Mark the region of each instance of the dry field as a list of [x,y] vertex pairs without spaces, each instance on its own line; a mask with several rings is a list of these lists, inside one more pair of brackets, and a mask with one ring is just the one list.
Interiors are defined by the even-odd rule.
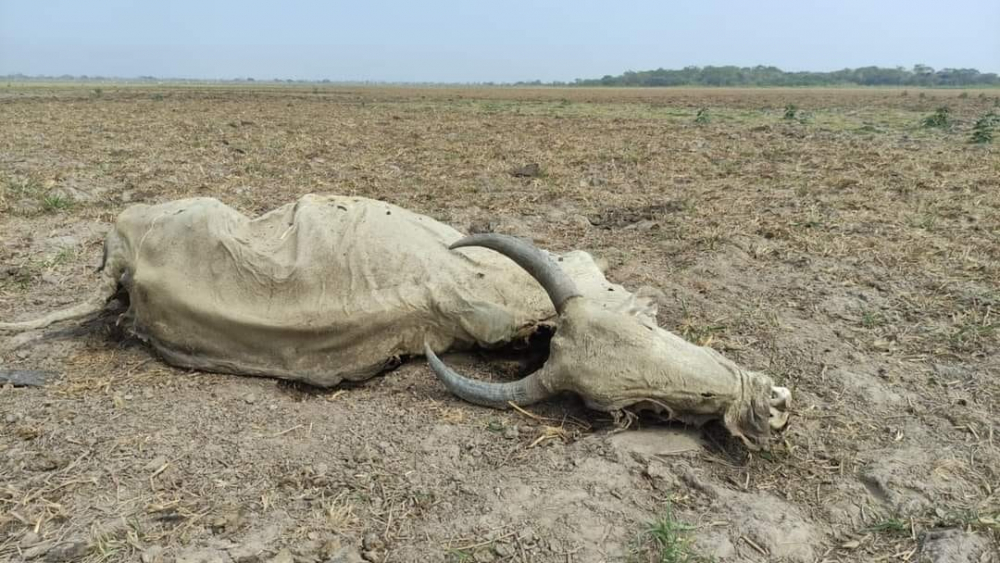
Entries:
[[[659,289],[660,324],[773,377],[794,391],[793,421],[768,453],[752,454],[714,425],[695,431],[645,418],[623,431],[570,396],[521,412],[499,412],[466,404],[447,394],[420,358],[363,385],[320,391],[277,381],[174,370],[114,325],[114,316],[28,335],[0,335],[0,368],[56,369],[62,376],[44,388],[0,388],[0,560],[196,562],[451,561],[581,562],[612,561],[876,561],[997,562],[1000,537],[1000,149],[967,143],[972,121],[1000,103],[1000,92],[868,90],[632,90],[51,86],[0,85],[0,320],[22,320],[69,304],[94,288],[103,235],[118,212],[132,203],[211,195],[253,216],[308,193],[338,193],[384,199],[465,229],[486,229],[528,236],[551,250],[585,249],[608,261],[613,282]],[[448,359],[481,377],[506,377],[487,357],[473,355]],[[921,119],[945,103],[951,108],[951,130],[921,128]],[[517,178],[510,170],[538,162],[541,174]],[[797,119],[783,119],[789,103],[799,106]],[[707,109],[708,123],[694,122],[699,108]]]

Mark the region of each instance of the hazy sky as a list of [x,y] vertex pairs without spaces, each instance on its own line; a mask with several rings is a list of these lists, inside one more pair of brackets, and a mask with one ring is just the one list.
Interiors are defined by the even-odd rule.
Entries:
[[251,0],[0,0],[0,73],[223,78],[233,77],[408,81],[469,81],[566,80],[661,67],[678,68],[689,65],[775,65],[787,70],[827,70],[868,65],[891,66],[974,67],[982,71],[1000,72],[1000,0],[798,0],[603,1],[577,0],[417,1]]

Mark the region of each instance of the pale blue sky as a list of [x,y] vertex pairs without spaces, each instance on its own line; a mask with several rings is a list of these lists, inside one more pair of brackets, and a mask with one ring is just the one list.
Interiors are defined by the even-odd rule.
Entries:
[[290,0],[266,2],[254,0],[0,0],[0,73],[217,78],[237,77],[401,81],[463,81],[570,80],[660,67],[677,68],[689,65],[775,65],[787,70],[831,70],[868,65],[891,66],[973,67],[985,72],[1000,72],[1000,0],[847,0],[835,1],[735,0],[667,1],[515,0],[487,2],[436,0],[419,2]]

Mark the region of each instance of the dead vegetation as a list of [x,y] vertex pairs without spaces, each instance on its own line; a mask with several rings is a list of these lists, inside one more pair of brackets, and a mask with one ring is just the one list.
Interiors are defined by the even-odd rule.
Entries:
[[[324,393],[261,379],[187,373],[168,368],[104,320],[41,339],[0,344],[1,366],[55,368],[66,375],[44,390],[0,389],[0,559],[156,560],[313,561],[552,561],[671,560],[649,548],[683,539],[683,556],[752,561],[978,561],[934,555],[951,549],[990,557],[1000,545],[1000,452],[996,434],[1000,396],[1000,155],[994,145],[967,143],[975,121],[993,106],[994,92],[960,98],[957,92],[873,90],[659,90],[256,88],[103,88],[99,96],[89,88],[0,88],[0,318],[26,318],[67,303],[90,288],[107,224],[127,205],[196,196],[217,197],[249,214],[263,212],[311,191],[381,198],[451,223],[532,237],[548,249],[587,249],[607,261],[612,281],[657,291],[661,324],[792,386],[796,408],[791,427],[769,453],[751,455],[710,426],[699,448],[664,454],[670,433],[635,442],[654,421],[638,420],[626,432],[570,400],[553,401],[534,412],[497,412],[466,405],[447,395],[419,361],[362,386]],[[683,536],[638,536],[675,518],[685,522]],[[950,128],[923,127],[923,118],[945,105]],[[464,370],[494,378],[474,356]]]

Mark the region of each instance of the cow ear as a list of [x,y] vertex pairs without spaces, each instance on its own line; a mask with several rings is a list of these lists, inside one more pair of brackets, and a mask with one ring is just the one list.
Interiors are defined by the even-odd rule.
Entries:
[[465,303],[451,313],[454,319],[471,338],[480,346],[489,347],[506,344],[517,330],[516,321],[511,311],[504,307],[493,303],[482,301],[475,301]]

